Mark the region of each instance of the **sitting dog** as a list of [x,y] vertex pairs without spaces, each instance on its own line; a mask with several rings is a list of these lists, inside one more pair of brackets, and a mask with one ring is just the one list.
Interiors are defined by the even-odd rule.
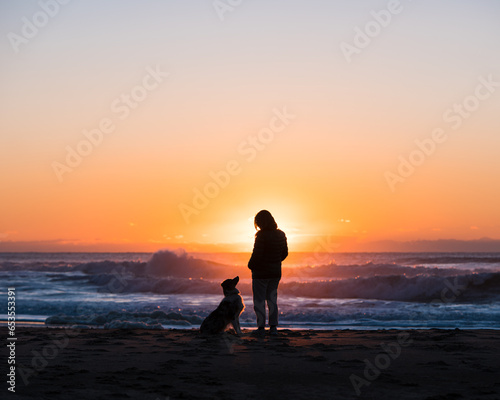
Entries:
[[233,279],[227,279],[221,283],[224,295],[225,296],[217,308],[212,312],[208,316],[203,322],[200,327],[200,332],[203,334],[215,334],[224,332],[227,326],[231,324],[235,330],[238,336],[242,334],[239,321],[239,317],[245,307],[239,291],[236,286],[239,281],[239,275]]

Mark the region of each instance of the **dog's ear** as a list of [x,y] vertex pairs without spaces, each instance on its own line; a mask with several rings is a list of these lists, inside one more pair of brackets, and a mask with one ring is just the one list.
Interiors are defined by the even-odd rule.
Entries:
[[233,279],[234,285],[236,285],[239,281],[239,276],[237,276]]

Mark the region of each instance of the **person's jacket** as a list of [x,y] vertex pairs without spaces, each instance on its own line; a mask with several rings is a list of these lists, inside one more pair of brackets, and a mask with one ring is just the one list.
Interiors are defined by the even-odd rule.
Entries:
[[249,261],[248,266],[252,273],[252,278],[255,279],[281,278],[281,262],[287,257],[288,253],[287,239],[285,233],[278,229],[273,230],[262,230],[258,231],[255,237],[255,241],[252,255]]

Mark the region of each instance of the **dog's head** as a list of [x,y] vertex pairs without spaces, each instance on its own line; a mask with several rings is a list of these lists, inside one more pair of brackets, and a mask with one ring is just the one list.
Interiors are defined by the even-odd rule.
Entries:
[[237,284],[239,281],[239,276],[234,277],[236,278],[231,279],[227,279],[221,283],[221,287],[222,285],[224,295],[229,292],[235,289]]

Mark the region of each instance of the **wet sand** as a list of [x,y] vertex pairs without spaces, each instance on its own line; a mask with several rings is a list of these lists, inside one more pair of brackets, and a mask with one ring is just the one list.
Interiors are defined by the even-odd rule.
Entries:
[[[500,330],[389,330],[369,331],[347,330],[325,331],[301,330],[281,330],[279,336],[253,337],[248,329],[240,339],[229,333],[214,337],[204,337],[194,330],[88,330],[20,328],[15,331],[17,339],[15,351],[16,367],[15,394],[8,391],[9,384],[4,382],[1,398],[24,399],[170,399],[419,399],[436,400],[459,399],[500,399]],[[7,372],[8,348],[4,345],[2,349],[2,364]],[[0,328],[0,334],[7,339],[7,328]]]

